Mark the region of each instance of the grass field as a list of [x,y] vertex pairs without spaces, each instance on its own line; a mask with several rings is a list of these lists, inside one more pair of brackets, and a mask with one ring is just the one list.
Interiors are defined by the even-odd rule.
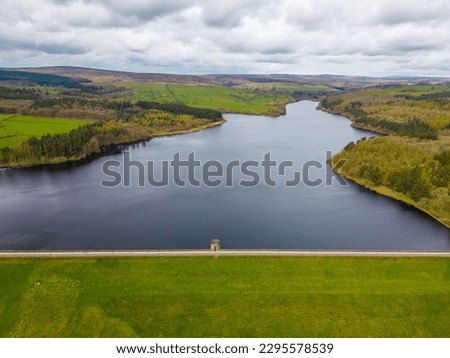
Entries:
[[87,121],[56,118],[52,118],[29,116],[0,114],[0,148],[8,147],[12,147],[26,140],[32,136],[40,137],[47,134],[67,133],[80,126],[87,123]]
[[285,337],[450,337],[450,260],[434,258],[254,257],[210,257],[162,258],[0,259],[0,337]]
[[269,92],[257,92],[248,89],[205,86],[200,86],[185,84],[140,83],[135,83],[121,83],[116,85],[128,88],[135,93],[128,98],[136,101],[141,100],[161,102],[179,102],[195,107],[216,109],[225,112],[236,112],[258,114],[280,114],[280,106],[283,110],[285,104],[294,99],[288,94],[272,94]]

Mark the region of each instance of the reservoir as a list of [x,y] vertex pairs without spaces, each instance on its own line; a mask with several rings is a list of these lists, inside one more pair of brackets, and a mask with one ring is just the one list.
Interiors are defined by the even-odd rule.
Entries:
[[[231,162],[261,162],[268,153],[275,164],[269,171],[271,183],[264,182],[263,167],[252,168],[262,179],[250,186],[239,185],[244,178],[248,182],[251,177],[234,168],[228,185],[224,182],[216,186],[209,186],[202,182],[198,185],[178,186],[171,177],[168,185],[157,187],[146,182],[144,186],[139,186],[138,167],[130,168],[129,185],[103,186],[102,182],[111,181],[111,176],[104,173],[106,163],[124,164],[124,153],[103,156],[87,163],[62,167],[46,167],[18,170],[0,170],[0,250],[179,249],[208,249],[210,239],[220,239],[223,249],[345,249],[368,250],[450,250],[450,230],[422,213],[403,204],[375,194],[352,183],[342,183],[342,179],[331,176],[326,164],[326,151],[337,153],[349,142],[374,135],[369,132],[352,128],[348,119],[316,110],[316,102],[302,101],[287,106],[287,115],[276,118],[231,114],[224,115],[228,122],[220,126],[189,134],[157,138],[147,142],[125,147],[131,161],[140,161],[147,171],[149,161],[153,161],[155,178],[161,178],[161,161],[171,161],[177,153],[183,161],[192,153],[199,162],[215,161],[225,166]],[[303,182],[290,186],[285,183],[294,177],[294,170],[305,174],[305,162],[310,184]],[[284,169],[279,166],[282,161],[291,161],[293,165]],[[196,167],[195,176],[200,180],[202,172]]]

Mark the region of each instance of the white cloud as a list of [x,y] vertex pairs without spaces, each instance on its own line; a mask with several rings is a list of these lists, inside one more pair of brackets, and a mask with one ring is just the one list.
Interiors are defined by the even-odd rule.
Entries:
[[430,0],[426,2],[419,0],[362,0],[358,1],[312,0],[244,0],[227,2],[215,0],[103,0],[0,0],[2,15],[0,19],[0,67],[60,65],[87,66],[122,70],[153,72],[199,73],[249,72],[254,73],[327,73],[373,75],[450,75],[450,0]]

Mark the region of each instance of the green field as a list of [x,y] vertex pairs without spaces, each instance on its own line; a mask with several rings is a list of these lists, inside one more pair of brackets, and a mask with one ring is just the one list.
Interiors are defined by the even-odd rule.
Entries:
[[25,141],[32,136],[40,137],[47,134],[67,133],[76,128],[84,124],[88,123],[87,121],[66,119],[16,115],[0,114],[0,148],[9,147],[13,147],[18,144]]
[[184,84],[139,83],[121,83],[116,86],[126,87],[135,93],[127,98],[136,101],[140,100],[162,102],[177,102],[186,104],[195,107],[216,109],[225,112],[236,112],[256,114],[280,114],[280,106],[283,110],[285,104],[293,100],[292,96],[288,94],[275,94],[265,91],[256,92],[248,89],[207,86],[203,86]]
[[208,257],[163,258],[0,259],[0,337],[285,337],[450,337],[450,260],[434,258],[256,257]]

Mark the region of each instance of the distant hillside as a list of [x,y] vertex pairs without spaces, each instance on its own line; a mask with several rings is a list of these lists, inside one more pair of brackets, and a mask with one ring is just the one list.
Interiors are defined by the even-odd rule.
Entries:
[[22,84],[30,84],[46,86],[59,86],[69,88],[75,88],[84,91],[91,91],[93,88],[86,86],[86,82],[90,82],[88,80],[80,78],[76,78],[48,73],[36,72],[25,71],[7,70],[0,70],[0,83],[4,82]]
[[194,84],[231,87],[234,86],[243,86],[253,83],[265,83],[276,82],[300,84],[314,84],[325,85],[342,89],[388,84],[414,84],[423,82],[428,83],[432,82],[436,83],[449,82],[450,78],[414,77],[390,77],[380,78],[360,76],[350,76],[326,74],[318,75],[265,74],[224,74],[202,75],[189,75],[154,73],[140,73],[120,71],[103,70],[87,68],[62,66],[49,67],[26,68],[14,69],[26,72],[30,72],[63,76],[80,79],[85,79],[98,84],[120,82],[144,82],[167,83]]
[[104,70],[76,67],[57,66],[57,67],[20,68],[19,70],[23,71],[39,73],[51,74],[76,78],[81,78],[89,80],[93,82],[115,82],[138,81],[147,82],[180,83],[189,83],[220,84],[218,83],[214,83],[214,79],[209,76],[197,76],[170,74],[148,73],[140,73],[117,71]]

